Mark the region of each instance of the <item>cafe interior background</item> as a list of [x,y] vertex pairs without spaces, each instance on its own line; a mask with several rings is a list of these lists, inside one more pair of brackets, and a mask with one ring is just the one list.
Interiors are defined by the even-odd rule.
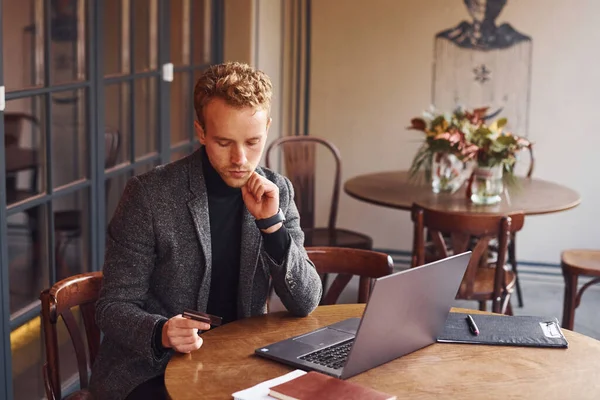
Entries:
[[[314,135],[333,142],[342,155],[342,181],[365,173],[408,169],[423,137],[407,128],[411,119],[433,104],[444,109],[457,99],[445,96],[454,79],[443,79],[467,65],[440,45],[440,33],[472,20],[468,5],[461,0],[120,0],[82,1],[2,0],[1,79],[6,90],[5,126],[1,130],[0,156],[9,159],[9,114],[25,113],[36,117],[37,124],[25,119],[19,127],[18,147],[40,151],[48,167],[38,170],[39,181],[33,195],[12,205],[7,192],[0,194],[0,292],[2,296],[0,348],[0,398],[31,399],[44,397],[41,368],[44,358],[38,299],[39,291],[69,274],[101,269],[104,231],[128,177],[191,153],[198,145],[193,138],[191,92],[194,79],[208,64],[224,60],[246,61],[270,74],[276,88],[269,142],[286,135]],[[525,307],[514,312],[561,316],[563,285],[559,264],[561,251],[570,248],[598,248],[600,191],[597,154],[600,143],[597,116],[600,76],[596,72],[600,51],[600,32],[595,23],[600,3],[583,0],[490,0],[501,8],[495,25],[507,24],[526,38],[508,49],[470,50],[478,68],[460,77],[464,85],[494,85],[495,104],[467,104],[471,106],[490,106],[508,114],[509,127],[535,144],[535,177],[565,185],[579,193],[583,202],[573,210],[528,218],[518,237],[518,263],[523,281]],[[411,213],[362,203],[341,193],[337,226],[371,235],[375,249],[391,253],[398,270],[409,266],[412,243]],[[325,152],[317,152],[316,225],[326,226],[330,202],[333,161]],[[597,307],[600,291],[592,286],[577,312],[575,330],[600,339]],[[80,216],[81,234],[59,251],[52,246],[62,239],[51,227],[58,221],[56,212],[76,209]],[[110,127],[119,131],[123,142],[113,166],[104,164],[108,150],[102,134]],[[28,188],[33,177],[31,171],[10,172],[8,165],[1,165],[0,182],[4,188],[11,181],[19,188]],[[32,215],[40,216],[41,246],[34,246],[29,224]],[[524,151],[517,165],[517,175],[527,171],[529,160]],[[63,334],[60,358],[69,359],[68,339]],[[76,385],[67,368],[61,373],[65,385]],[[352,301],[356,281],[341,298]],[[174,66],[173,80],[169,79],[170,63]],[[514,75],[501,74],[510,67]],[[280,160],[274,166],[283,172]],[[464,98],[465,103],[482,99]]]

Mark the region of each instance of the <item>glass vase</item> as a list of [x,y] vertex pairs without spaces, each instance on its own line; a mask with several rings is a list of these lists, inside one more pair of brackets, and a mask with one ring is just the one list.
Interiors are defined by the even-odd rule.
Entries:
[[464,163],[451,153],[436,153],[433,155],[432,170],[432,189],[434,193],[449,192],[455,192],[464,182],[466,178]]
[[503,178],[503,169],[502,164],[490,167],[475,167],[473,174],[473,179],[471,189],[471,201],[476,204],[485,205],[495,204],[500,202],[502,193],[504,189]]

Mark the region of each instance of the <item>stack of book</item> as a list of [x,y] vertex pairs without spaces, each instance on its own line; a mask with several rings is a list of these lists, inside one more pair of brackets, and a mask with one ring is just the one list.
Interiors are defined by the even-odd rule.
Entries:
[[283,376],[267,381],[248,389],[233,394],[234,400],[260,400],[267,399],[290,400],[307,400],[311,399],[330,400],[397,400],[396,396],[387,394],[367,387],[332,377],[327,375],[312,371],[307,373],[299,369]]

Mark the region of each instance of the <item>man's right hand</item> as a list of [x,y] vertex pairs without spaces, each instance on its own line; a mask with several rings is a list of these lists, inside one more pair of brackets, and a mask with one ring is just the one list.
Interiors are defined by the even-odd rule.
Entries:
[[183,353],[188,353],[198,349],[202,346],[203,340],[198,334],[198,330],[202,331],[210,329],[210,325],[206,323],[186,318],[184,319],[181,314],[173,317],[167,321],[163,327],[162,334],[162,345],[166,348],[172,348],[176,351]]

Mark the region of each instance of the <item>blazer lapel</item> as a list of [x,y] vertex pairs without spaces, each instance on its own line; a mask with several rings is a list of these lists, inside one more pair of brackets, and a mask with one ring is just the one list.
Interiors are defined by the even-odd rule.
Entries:
[[238,303],[241,307],[241,316],[248,317],[251,315],[251,310],[253,282],[258,260],[261,243],[261,233],[255,223],[255,219],[244,206],[242,221],[242,229],[241,233],[242,241],[241,248],[239,285],[238,296],[239,300]]
[[206,185],[202,170],[202,155],[199,150],[191,157],[189,176],[191,192],[196,196],[187,202],[190,211],[201,248],[204,255],[205,266],[197,302],[197,310],[205,310],[208,302],[208,293],[210,289],[212,262],[211,239],[209,216],[208,197],[206,189]]

